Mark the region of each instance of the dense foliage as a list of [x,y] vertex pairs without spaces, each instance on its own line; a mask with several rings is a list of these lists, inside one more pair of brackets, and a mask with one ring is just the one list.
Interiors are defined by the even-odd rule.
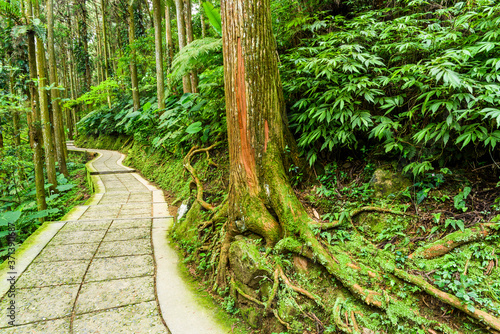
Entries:
[[[314,35],[283,57],[284,88],[288,92],[292,125],[299,137],[299,144],[306,152],[309,160],[312,164],[321,150],[334,151],[341,147],[352,149],[367,149],[380,142],[376,150],[403,156],[412,162],[437,161],[442,166],[451,161],[456,162],[465,157],[498,156],[495,149],[500,138],[499,82],[500,56],[497,45],[500,39],[497,29],[500,22],[500,6],[492,1],[479,1],[470,6],[463,2],[447,7],[420,1],[410,1],[407,6],[366,11],[351,19],[341,16],[327,16],[320,20],[307,16],[289,22],[290,28],[299,25]],[[413,164],[413,168],[420,168],[421,164]]]

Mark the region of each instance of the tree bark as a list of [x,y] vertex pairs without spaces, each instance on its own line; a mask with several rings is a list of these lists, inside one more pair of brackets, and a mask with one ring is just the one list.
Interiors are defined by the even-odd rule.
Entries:
[[131,52],[130,71],[131,77],[132,93],[134,109],[136,112],[140,106],[140,100],[138,86],[137,68],[136,64],[135,51],[133,48],[133,46],[135,39],[135,29],[134,18],[133,3],[132,1],[128,3],[129,23],[129,43],[131,47]]
[[[20,146],[21,144],[20,138],[19,121],[19,113],[16,109],[12,111],[13,131],[13,135],[14,145],[16,146]],[[14,88],[14,72],[11,65],[11,61],[9,59],[9,64],[10,68],[9,73],[9,90],[11,95],[14,96],[15,93]]]
[[97,43],[96,48],[97,56],[95,60],[97,71],[98,79],[98,83],[105,81],[104,76],[104,71],[102,63],[103,57],[104,59],[103,53],[102,40],[101,35],[102,31],[99,18],[97,14],[98,12],[97,2],[94,2],[94,7],[96,15],[96,27]]
[[202,38],[205,38],[206,36],[206,26],[204,16],[203,14],[204,12],[202,5],[202,0],[199,1],[200,15],[200,20],[201,26]]
[[[35,37],[34,31],[28,31],[28,48],[29,70],[30,80],[28,84],[30,93],[31,111],[31,122],[28,120],[30,134],[30,138],[33,142],[33,155],[35,175],[35,182],[37,205],[38,211],[45,210],[47,207],[45,197],[44,179],[43,170],[43,156],[42,147],[40,140],[42,136],[40,128],[40,115],[38,109],[38,95],[37,88],[34,83],[37,78],[37,73]],[[33,15],[31,0],[27,0],[26,3],[28,22]]]
[[223,46],[225,77],[226,106],[230,159],[229,223],[238,222],[246,228],[264,237],[268,245],[276,243],[290,228],[286,226],[285,211],[291,208],[286,208],[279,198],[295,196],[287,180],[281,157],[285,147],[283,132],[284,103],[277,63],[275,42],[271,27],[269,0],[265,0],[260,5],[256,1],[224,0],[221,7],[223,22]]
[[162,41],[162,37],[161,33],[162,29],[161,22],[161,5],[160,0],[153,0],[153,12],[155,35],[155,53],[156,65],[157,87],[158,109],[165,109],[164,83],[163,62]]
[[[175,0],[176,9],[177,23],[178,33],[179,47],[179,51],[186,46],[186,27],[184,17],[184,4],[183,0]],[[183,77],[183,93],[193,92],[192,91],[190,76],[187,75]]]
[[[55,162],[55,150],[53,140],[53,133],[50,118],[47,94],[45,88],[47,85],[45,51],[43,41],[37,37],[36,40],[36,55],[39,93],[40,101],[41,120],[42,124],[43,140],[45,152],[45,158],[47,173],[47,177],[48,181],[51,185],[50,189],[54,191],[57,185]],[[35,4],[35,16],[38,17],[40,16],[39,4]]]
[[165,19],[166,37],[168,68],[169,72],[170,70],[174,55],[174,45],[173,41],[171,23],[171,19],[170,6],[166,2],[165,9]]
[[56,155],[58,163],[58,167],[60,172],[67,177],[69,177],[69,173],[66,165],[65,148],[65,140],[62,114],[60,102],[59,90],[55,87],[58,83],[57,72],[57,66],[55,54],[54,39],[53,1],[54,0],[47,0],[46,6],[47,16],[47,36],[49,60],[49,74],[50,82],[54,86],[51,90],[51,101],[53,113],[53,120],[54,132]]
[[[107,47],[108,43],[107,36],[107,31],[105,4],[105,0],[101,0],[102,22],[103,35],[104,51],[104,56],[105,70],[104,68],[105,79],[106,81],[109,77],[109,61],[108,57],[109,55]],[[111,98],[109,92],[108,92],[107,96],[108,108],[111,109]]]
[[[185,45],[189,45],[192,42],[194,38],[193,34],[192,21],[192,4],[191,0],[184,0],[184,9],[186,29],[186,36],[187,44]],[[196,71],[194,71],[190,73],[191,86],[191,91],[192,93],[196,93],[199,91],[197,90],[198,84],[198,76]]]

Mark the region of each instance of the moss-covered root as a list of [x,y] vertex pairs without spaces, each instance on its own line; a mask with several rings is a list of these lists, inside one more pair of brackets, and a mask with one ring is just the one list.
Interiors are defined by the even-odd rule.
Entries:
[[394,275],[404,280],[417,286],[430,295],[460,310],[474,318],[484,323],[491,328],[500,331],[500,319],[495,317],[492,315],[476,308],[469,308],[461,302],[459,298],[438,289],[426,281],[421,277],[409,274],[403,270],[395,269],[394,271]]
[[207,153],[214,148],[221,144],[218,142],[206,148],[198,149],[196,146],[192,148],[184,158],[184,166],[190,173],[196,184],[197,188],[197,194],[196,199],[201,205],[204,209],[212,211],[215,209],[213,206],[203,200],[203,185],[199,178],[195,169],[191,165],[191,160],[193,156],[199,153],[203,153],[203,152]]
[[223,289],[227,287],[227,268],[229,261],[229,250],[232,242],[235,236],[239,233],[234,222],[229,220],[227,220],[223,227],[222,232],[222,240],[219,258],[219,263],[218,263],[216,272],[217,274],[214,286],[214,291],[217,287]]
[[279,278],[278,280],[280,270],[278,267],[276,270],[275,268],[273,279],[273,285],[270,296],[266,304],[265,308],[265,312],[266,314],[268,313],[273,302],[277,294],[279,285]]
[[409,258],[418,258],[431,259],[446,254],[455,248],[465,244],[483,239],[492,233],[491,224],[480,224],[478,226],[460,231],[454,232],[435,242],[419,248],[409,255]]
[[321,302],[318,297],[315,296],[308,291],[302,288],[296,286],[291,283],[289,279],[285,275],[281,266],[278,266],[277,270],[281,278],[286,285],[296,292],[297,292],[305,296],[314,301],[319,305],[321,305]]
[[[373,279],[369,287],[367,286],[365,280],[357,275],[368,270],[374,274],[376,270],[367,267],[362,270],[346,270],[346,267],[352,268],[357,267],[355,264],[347,263],[340,264],[329,252],[325,250],[311,232],[303,231],[302,237],[305,242],[297,242],[290,238],[284,239],[277,244],[277,250],[285,250],[308,257],[311,261],[320,263],[331,274],[337,279],[358,298],[363,301],[368,305],[390,312],[399,317],[413,321],[418,324],[433,327],[438,327],[446,333],[452,333],[452,330],[445,328],[437,322],[426,319],[420,313],[418,309],[413,309],[395,297],[386,292],[384,288],[384,282],[379,275],[369,275]],[[303,251],[303,244],[308,244],[312,252],[310,253]],[[384,269],[389,275],[391,273],[389,269]],[[344,327],[352,329],[344,323]]]

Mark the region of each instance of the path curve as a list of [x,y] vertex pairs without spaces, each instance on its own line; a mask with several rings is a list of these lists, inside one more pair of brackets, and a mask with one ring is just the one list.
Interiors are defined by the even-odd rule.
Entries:
[[[182,280],[178,270],[178,257],[167,241],[166,234],[173,221],[162,191],[151,185],[133,169],[122,165],[125,156],[115,151],[78,149],[68,142],[68,150],[96,152],[98,157],[86,165],[94,181],[95,193],[85,205],[76,207],[59,222],[47,222],[16,252],[14,265],[10,268],[4,265],[0,270],[0,333],[130,333],[215,334],[228,333],[214,319],[212,312],[197,305],[193,294]],[[14,314],[8,307],[15,304]]]

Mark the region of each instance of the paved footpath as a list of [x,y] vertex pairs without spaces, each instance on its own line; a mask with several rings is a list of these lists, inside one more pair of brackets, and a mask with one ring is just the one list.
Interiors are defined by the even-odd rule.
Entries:
[[[10,268],[3,266],[0,273],[0,333],[129,333],[218,334],[229,332],[216,323],[211,312],[197,305],[193,295],[179,276],[177,255],[167,242],[166,233],[173,220],[169,215],[163,192],[152,186],[132,169],[122,165],[123,155],[115,151],[88,150],[99,153],[98,157],[88,164],[95,186],[95,193],[87,203],[72,210],[62,221],[45,223],[15,254],[15,264]],[[75,148],[70,141],[67,146],[71,150],[84,150]]]

